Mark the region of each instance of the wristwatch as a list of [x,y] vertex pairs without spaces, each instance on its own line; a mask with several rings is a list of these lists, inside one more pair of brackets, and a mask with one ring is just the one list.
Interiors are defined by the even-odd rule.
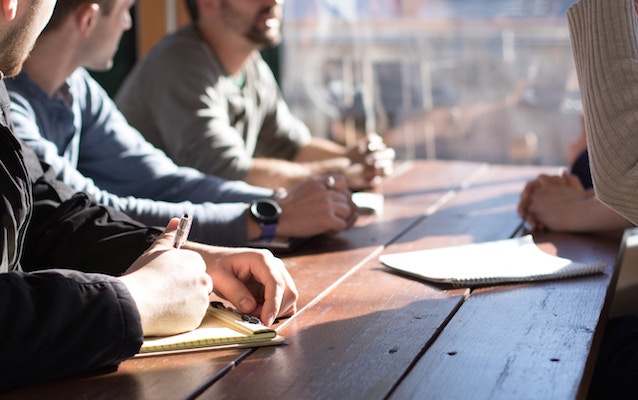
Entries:
[[262,228],[262,232],[260,238],[257,240],[271,240],[275,237],[278,221],[282,211],[281,207],[273,200],[269,199],[261,199],[252,201],[249,209],[252,216],[259,223]]

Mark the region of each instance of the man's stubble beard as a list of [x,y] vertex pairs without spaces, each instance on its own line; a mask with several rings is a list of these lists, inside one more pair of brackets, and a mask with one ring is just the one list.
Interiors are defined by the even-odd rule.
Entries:
[[11,77],[19,74],[35,43],[37,36],[35,32],[34,21],[35,15],[34,10],[39,6],[37,1],[32,6],[19,25],[14,25],[6,31],[0,41],[0,69],[6,77]]

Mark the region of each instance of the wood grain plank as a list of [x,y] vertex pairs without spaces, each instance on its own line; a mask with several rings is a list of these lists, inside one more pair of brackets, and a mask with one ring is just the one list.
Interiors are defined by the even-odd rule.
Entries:
[[[491,166],[484,166],[482,173],[467,181],[465,187],[451,200],[443,205],[424,222],[416,226],[387,248],[387,253],[416,250],[510,238],[522,224],[516,210],[522,189],[526,183],[540,173],[556,170],[554,168],[531,166]],[[400,244],[400,249],[396,248]]]
[[[397,174],[385,182],[380,189],[387,197],[383,214],[379,216],[363,216],[351,230],[331,237],[318,237],[310,241],[297,251],[282,256],[291,273],[301,294],[298,307],[302,308],[330,289],[340,279],[362,263],[375,252],[409,228],[425,214],[425,210],[449,192],[454,190],[476,170],[478,164],[459,162],[417,162],[397,166]],[[79,377],[15,391],[23,398],[42,398],[51,393],[65,393],[73,397],[82,397],[121,398],[122,392],[139,399],[172,398],[181,398],[198,391],[216,381],[217,377],[245,358],[253,350],[226,350],[134,359],[123,362],[117,371],[90,377]],[[251,364],[265,353],[279,351],[274,349],[264,349],[250,358]],[[418,188],[414,188],[414,176],[424,176],[428,178]],[[173,377],[180,377],[178,382]]]
[[0,399],[81,399],[176,399],[188,397],[212,377],[222,373],[245,354],[245,350],[233,349],[235,350],[221,350],[166,356],[134,358],[123,363],[115,370],[106,370],[84,375],[19,389],[0,395]]
[[[77,398],[182,398],[200,395],[204,398],[335,398],[362,399],[415,397],[420,398],[502,398],[528,396],[520,387],[538,389],[541,395],[574,397],[583,394],[606,312],[607,286],[614,279],[613,268],[604,275],[543,284],[500,286],[470,291],[428,284],[389,271],[378,262],[378,254],[501,239],[513,235],[520,221],[515,209],[524,182],[547,168],[495,166],[461,162],[426,161],[409,164],[380,188],[387,200],[382,216],[363,216],[352,230],[335,236],[315,238],[296,252],[282,255],[301,292],[300,311],[295,317],[281,322],[278,329],[287,339],[287,345],[253,350],[229,350],[129,360],[121,365],[117,372],[74,378],[16,392],[22,398],[43,398],[57,394]],[[535,236],[545,251],[583,259],[602,257],[613,262],[618,240],[597,237],[547,234]]]
[[464,290],[443,291],[388,273],[374,262],[370,262],[339,285],[327,296],[300,314],[281,330],[289,344],[276,349],[259,349],[255,354],[259,359],[251,356],[204,393],[201,397],[220,399],[228,398],[239,399],[249,398],[296,399],[324,398],[329,399],[377,399],[384,398],[434,336],[463,298]]
[[408,163],[398,167],[397,174],[384,182],[378,191],[384,194],[385,203],[382,215],[361,216],[354,227],[335,236],[322,236],[314,238],[295,252],[279,254],[293,277],[300,293],[299,308],[303,308],[356,266],[365,261],[368,257],[399,237],[428,215],[430,209],[434,207],[451,193],[455,193],[463,183],[476,173],[482,164],[468,162],[429,161]]
[[[320,301],[306,309],[280,331],[291,340],[288,345],[255,362],[244,362],[204,393],[203,398],[321,398],[374,399],[385,398],[419,358],[463,300],[465,291],[461,289],[442,288],[403,277],[382,267],[377,259],[379,252]],[[422,218],[388,248],[394,251],[406,251],[417,248],[451,245],[460,240],[485,240],[510,235],[521,222],[515,213],[517,196],[525,182],[540,171],[536,168],[514,169],[494,169],[476,164],[477,168],[459,185],[449,188],[452,194],[446,201],[421,205],[428,209]],[[406,176],[405,186],[397,193],[412,193],[406,198],[416,203],[415,193],[428,191],[420,189],[431,175],[420,173],[415,169]],[[240,385],[249,375],[251,385]],[[398,195],[395,200],[401,204],[405,199]],[[493,223],[485,224],[486,214]]]
[[606,316],[610,293],[608,289],[614,285],[615,274],[613,266],[619,242],[617,238],[580,235],[542,234],[537,240],[544,251],[585,262],[602,261],[609,265],[605,274],[551,282],[493,287],[473,292],[431,347],[410,372],[391,397],[396,399],[411,398],[429,399],[446,398],[501,399],[524,398],[584,398],[595,359]]

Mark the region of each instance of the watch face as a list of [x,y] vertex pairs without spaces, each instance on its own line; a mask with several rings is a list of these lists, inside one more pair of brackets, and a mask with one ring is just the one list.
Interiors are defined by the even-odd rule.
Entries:
[[281,213],[281,209],[277,203],[271,200],[263,199],[252,203],[250,210],[253,216],[263,223],[270,223],[277,222],[279,217]]

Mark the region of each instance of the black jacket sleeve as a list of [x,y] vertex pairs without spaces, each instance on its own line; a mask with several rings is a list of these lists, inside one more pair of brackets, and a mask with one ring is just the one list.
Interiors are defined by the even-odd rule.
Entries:
[[116,275],[123,273],[144,250],[149,247],[161,231],[155,228],[150,228],[133,220],[123,213],[110,207],[97,204],[93,198],[82,192],[76,192],[55,177],[54,171],[48,165],[41,163],[33,151],[23,145],[23,152],[26,166],[33,185],[33,215],[27,231],[22,262],[23,269],[28,271],[59,267]]
[[118,364],[138,351],[142,341],[142,331],[136,306],[125,286],[116,278],[99,274],[87,274],[69,270],[51,270],[33,273],[12,272],[0,274],[0,391]]
[[[142,225],[115,211],[97,204],[87,194],[77,193],[56,179],[51,169],[41,164],[33,152],[20,143],[12,134],[8,115],[8,97],[0,79],[0,390],[111,366],[136,353],[143,339],[139,313],[129,292],[119,280],[111,276],[123,273],[155,239],[159,231]],[[26,273],[19,270],[50,269],[40,272]],[[82,273],[97,271],[108,274]]]

